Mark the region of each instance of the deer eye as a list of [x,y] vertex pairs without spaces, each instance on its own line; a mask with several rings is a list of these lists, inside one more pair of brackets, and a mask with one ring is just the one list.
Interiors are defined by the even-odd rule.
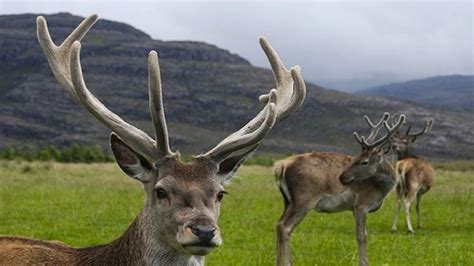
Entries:
[[368,165],[369,163],[369,161],[368,160],[364,160],[360,163],[363,165]]
[[158,188],[155,190],[157,198],[159,199],[163,199],[167,197],[167,192],[162,188]]
[[227,193],[226,191],[220,191],[217,195],[217,201],[221,202],[223,200],[224,194],[228,194]]

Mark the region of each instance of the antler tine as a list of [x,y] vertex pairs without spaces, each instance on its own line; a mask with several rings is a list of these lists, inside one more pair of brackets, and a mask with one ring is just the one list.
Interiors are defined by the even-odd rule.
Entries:
[[[293,66],[289,72],[283,64],[280,58],[276,52],[265,37],[260,37],[259,42],[270,63],[276,84],[278,104],[277,105],[277,122],[278,122],[286,118],[301,107],[306,94],[306,87],[301,74],[301,70],[299,66]],[[259,96],[259,100],[263,103],[267,103],[269,94]],[[294,90],[287,89],[292,87]]]
[[[423,128],[419,131],[415,133],[409,133],[409,130],[408,130],[407,129],[406,136],[409,137],[416,137],[425,133],[431,130],[433,123],[433,119],[429,119],[425,121],[425,124]],[[411,126],[410,125],[409,129],[411,128]]]
[[368,144],[368,148],[371,149],[386,143],[386,142],[391,140],[392,135],[402,126],[405,121],[405,115],[401,114],[396,124],[391,127],[388,125],[387,121],[383,121],[383,125],[386,131],[386,134],[375,142]]
[[47,59],[51,69],[58,82],[63,86],[74,99],[78,100],[70,79],[69,59],[69,54],[74,41],[80,41],[96,22],[98,18],[95,14],[84,19],[69,36],[65,39],[61,45],[57,46],[52,39],[45,18],[42,16],[37,17],[37,35],[39,43]]
[[117,115],[105,107],[87,88],[84,80],[80,60],[81,43],[77,41],[73,44],[70,56],[71,72],[71,76],[73,87],[77,95],[79,103],[84,106],[87,110],[106,126],[114,132],[135,151],[151,161],[154,161],[160,158],[157,153],[156,146],[156,142],[144,132],[126,122]]
[[[214,161],[219,162],[234,152],[242,148],[247,144],[248,147],[252,147],[258,143],[272,128],[276,121],[276,110],[275,105],[277,100],[276,95],[276,89],[271,89],[270,94],[269,101],[261,112],[256,116],[258,117],[264,114],[265,116],[264,120],[256,127],[255,124],[251,124],[252,120],[240,130],[230,135],[209,151],[204,155]],[[255,127],[250,130],[250,126]]]
[[353,135],[356,140],[363,148],[363,149],[365,148],[367,143],[366,142],[364,137],[362,136],[363,137],[359,136],[359,134],[358,133],[354,131],[353,134]]
[[[363,116],[365,120],[372,129],[372,130],[368,137],[360,136],[357,132],[353,132],[354,137],[361,146],[363,150],[369,150],[374,148],[390,140],[393,134],[401,127],[405,120],[405,115],[400,115],[396,124],[391,127],[389,126],[388,121],[390,114],[386,112],[381,119],[377,124],[373,124],[367,116]],[[372,142],[373,138],[377,135],[381,122],[387,133],[382,137],[377,140]],[[376,133],[373,135],[375,129]]]
[[411,130],[412,126],[410,124],[407,128],[406,133],[405,131],[405,136],[409,136],[409,134]]
[[388,121],[390,114],[387,112],[385,112],[380,120],[375,125],[366,114],[365,116],[364,114],[364,119],[368,125],[371,129],[370,133],[366,140],[369,141],[370,141],[375,137],[377,136],[380,129],[380,125],[385,121]]
[[[283,120],[299,109],[304,101],[306,93],[306,87],[300,69],[297,65],[289,70],[283,65],[278,55],[265,38],[261,37],[259,40],[263,50],[267,56],[271,66],[276,84],[276,89],[272,89],[269,93],[259,97],[260,102],[267,104],[260,113],[239,130],[230,135],[220,142],[217,146],[201,156],[210,157],[213,161],[220,162],[238,150],[251,151],[271,129],[273,125]],[[274,116],[275,121],[271,122]]]
[[434,121],[434,119],[432,118],[428,120],[428,124],[426,132],[431,131]]
[[156,142],[144,132],[137,128],[129,124],[105,107],[87,88],[84,81],[80,61],[80,50],[81,46],[79,42],[97,20],[97,16],[93,15],[86,18],[65,40],[59,47],[55,45],[50,36],[46,21],[43,17],[37,17],[37,32],[39,42],[45,54],[51,69],[58,82],[71,94],[76,101],[82,105],[106,126],[114,132],[127,144],[138,153],[151,161],[155,161],[161,157],[156,148]]
[[160,70],[158,58],[158,55],[156,51],[151,51],[148,58],[149,92],[149,102],[151,115],[156,136],[157,146],[160,153],[164,156],[169,156],[173,155],[170,148],[169,143],[169,139],[167,126],[164,111],[162,95],[162,91]]
[[383,122],[388,120],[390,116],[390,113],[386,112],[383,115],[383,116],[379,121],[378,123],[374,124],[367,115],[364,115],[364,119],[369,126],[369,127],[374,128],[375,128],[379,127],[382,123]]
[[258,129],[242,136],[229,141],[222,145],[219,145],[214,148],[212,154],[210,158],[216,161],[220,161],[222,157],[223,158],[227,157],[234,152],[248,147],[252,147],[251,150],[264,138],[273,127],[275,123],[276,119],[276,113],[275,104],[271,101],[267,106],[267,110],[265,119]]
[[267,57],[274,75],[274,79],[277,84],[285,82],[288,78],[289,74],[288,70],[283,64],[280,58],[276,52],[265,37],[261,36],[260,38],[259,36],[259,42],[263,50]]

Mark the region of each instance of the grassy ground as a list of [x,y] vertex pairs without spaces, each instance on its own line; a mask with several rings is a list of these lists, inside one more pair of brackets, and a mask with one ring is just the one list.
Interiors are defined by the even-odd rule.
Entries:
[[[139,183],[128,178],[113,164],[63,164],[47,162],[15,162],[0,161],[0,235],[18,235],[42,239],[59,240],[74,246],[86,246],[108,242],[122,233],[142,206],[143,196]],[[368,223],[369,235],[369,259],[373,265],[474,265],[474,197],[474,170],[469,168],[459,171],[446,167],[438,171],[437,184],[424,198],[422,205],[422,214],[424,218],[424,228],[417,230],[415,235],[407,235],[402,214],[399,221],[399,231],[393,234],[390,230],[395,202],[393,194],[386,200],[385,205],[380,211],[369,215]],[[274,227],[282,209],[282,200],[276,188],[270,167],[250,166],[244,168],[237,174],[241,177],[226,188],[230,193],[224,200],[219,224],[223,232],[224,245],[213,252],[207,259],[207,265],[274,265],[275,236]],[[352,214],[346,212],[338,214],[327,214],[311,213],[297,228],[292,238],[294,265],[337,265],[358,264]]]

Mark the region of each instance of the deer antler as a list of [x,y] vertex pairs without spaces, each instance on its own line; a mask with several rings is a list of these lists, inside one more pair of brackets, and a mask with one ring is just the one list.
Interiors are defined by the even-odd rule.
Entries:
[[[363,136],[362,137],[356,132],[353,133],[354,137],[356,140],[361,146],[363,150],[370,150],[382,145],[391,140],[391,138],[397,131],[402,125],[405,121],[405,115],[401,114],[398,120],[392,127],[388,125],[387,121],[386,120],[382,123],[387,133],[382,137],[377,140],[376,140],[371,143],[368,142],[370,137],[374,138],[371,133],[367,139]],[[385,118],[385,113],[384,116]]]
[[87,89],[83,76],[80,60],[80,41],[95,23],[97,20],[97,15],[91,15],[84,20],[65,40],[60,46],[56,46],[52,40],[47,25],[46,20],[41,16],[37,18],[37,34],[39,42],[45,54],[51,69],[54,75],[58,81],[74,99],[84,107],[106,126],[114,132],[135,151],[149,160],[153,162],[165,156],[173,155],[169,148],[168,134],[163,109],[161,91],[161,83],[159,71],[158,58],[155,51],[150,52],[148,65],[149,67],[149,78],[150,106],[158,143],[141,130],[129,124],[107,108]]
[[249,151],[254,149],[265,135],[271,130],[275,123],[279,122],[286,118],[300,108],[304,100],[306,93],[306,87],[299,66],[295,66],[289,70],[285,67],[276,52],[264,37],[260,37],[260,43],[270,63],[276,84],[276,89],[272,89],[269,93],[260,96],[259,101],[267,104],[260,113],[239,130],[230,135],[223,140],[212,149],[203,155],[215,162],[220,162],[235,152],[244,150]]
[[[154,51],[150,52],[148,60],[149,78],[149,98],[151,115],[155,131],[156,141],[141,130],[129,124],[105,107],[88,89],[84,80],[80,60],[80,52],[81,46],[80,41],[95,23],[97,19],[96,14],[86,18],[65,40],[60,46],[56,46],[52,40],[45,19],[41,16],[37,18],[37,33],[39,42],[45,54],[52,71],[58,81],[74,99],[84,107],[106,126],[114,132],[135,151],[151,161],[155,161],[167,156],[173,155],[170,149],[168,132],[163,108],[161,80],[157,53]],[[262,111],[242,128],[229,136],[208,152],[204,156],[215,162],[220,162],[235,152],[240,151],[249,152],[255,149],[266,134],[273,128],[274,124],[284,119],[297,110],[303,103],[306,93],[306,89],[299,66],[293,67],[290,71],[286,69],[277,54],[265,38],[261,37],[260,43],[270,62],[276,83],[276,89],[272,89],[269,93],[259,97],[259,101],[266,104]]]
[[364,119],[370,128],[371,130],[369,135],[366,139],[366,141],[370,142],[371,141],[377,136],[381,126],[383,122],[388,121],[389,117],[390,117],[390,113],[386,112],[383,115],[383,116],[379,121],[378,123],[374,124],[367,115],[364,115]]
[[431,130],[433,123],[433,119],[427,119],[423,128],[417,132],[415,133],[411,133],[410,135],[411,125],[407,128],[407,130],[405,134],[405,137],[416,137],[421,135]]

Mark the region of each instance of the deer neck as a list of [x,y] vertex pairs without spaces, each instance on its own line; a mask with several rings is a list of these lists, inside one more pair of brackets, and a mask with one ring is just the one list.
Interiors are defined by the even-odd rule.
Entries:
[[400,160],[408,158],[416,158],[416,157],[413,153],[411,148],[407,147],[403,152],[397,152],[397,159]]
[[393,189],[396,184],[396,177],[395,170],[393,166],[388,160],[384,160],[380,165],[376,175],[375,176],[374,180],[382,193],[383,197],[384,197]]
[[160,241],[159,234],[156,230],[146,223],[146,213],[142,210],[122,236],[108,244],[99,246],[81,249],[80,252],[79,264],[90,265],[88,264],[101,265],[181,265],[193,266],[204,265],[204,257],[191,255],[180,250],[178,250]]

